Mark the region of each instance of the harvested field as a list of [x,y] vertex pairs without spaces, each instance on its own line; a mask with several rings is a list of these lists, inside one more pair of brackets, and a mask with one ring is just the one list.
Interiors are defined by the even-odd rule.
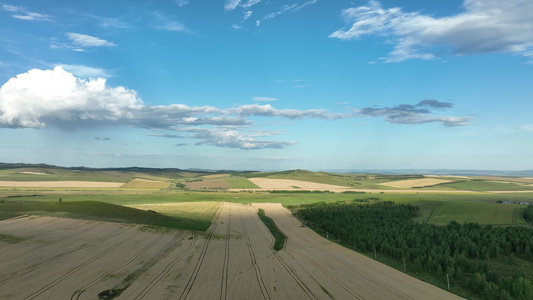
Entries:
[[249,178],[249,182],[250,181],[262,189],[269,190],[320,190],[337,190],[342,189],[346,190],[349,188],[342,186],[334,185],[317,183],[305,181],[284,179],[258,178]]
[[117,182],[106,182],[84,181],[0,181],[0,187],[20,187],[43,188],[114,188],[121,187],[125,183]]
[[433,178],[425,178],[421,179],[414,179],[406,180],[394,181],[382,183],[380,185],[396,188],[409,188],[431,186],[444,183],[453,182],[450,180],[441,179]]
[[138,188],[157,189],[164,189],[169,187],[171,183],[170,182],[158,181],[142,179],[134,179],[129,182],[123,185],[122,187],[125,188]]
[[209,175],[201,176],[202,178],[211,179],[215,179],[229,177],[232,175],[226,174],[212,174],[214,175]]
[[[185,231],[92,221],[41,217],[24,217],[0,221],[0,233],[21,238],[17,243],[0,242],[2,253],[0,260],[0,299],[96,299],[98,294],[106,290],[124,290],[118,299],[380,299],[461,299],[456,296],[326,240],[302,225],[281,204],[262,204],[255,206],[223,203],[209,230],[201,235]],[[263,208],[289,238],[285,249],[278,252],[272,251],[273,238],[257,216],[257,207]]]
[[184,183],[187,188],[191,190],[212,189],[227,189],[231,188],[231,185],[224,180],[222,179],[209,179],[209,180],[186,182]]

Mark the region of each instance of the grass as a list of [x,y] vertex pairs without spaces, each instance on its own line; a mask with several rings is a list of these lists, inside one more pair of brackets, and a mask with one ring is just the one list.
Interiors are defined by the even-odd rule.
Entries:
[[149,211],[154,211],[161,214],[174,217],[198,220],[210,222],[220,206],[220,202],[208,201],[203,202],[189,202],[173,203],[155,204],[151,204],[129,205],[128,207]]
[[211,225],[209,221],[170,216],[161,214],[108,203],[93,201],[80,201],[76,202],[31,202],[9,203],[0,203],[0,219],[3,214],[10,216],[27,214],[66,217],[72,218],[127,223],[142,224],[191,230],[204,231]]
[[[339,193],[333,194],[306,193],[302,194],[294,193],[224,192],[156,191],[125,190],[75,191],[66,192],[54,191],[45,192],[41,191],[14,191],[10,190],[0,191],[0,200],[5,202],[18,201],[57,202],[60,197],[64,202],[95,201],[121,205],[162,204],[169,203],[214,202],[224,201],[238,203],[280,203],[285,206],[319,202],[347,201],[372,197],[379,197],[384,200],[400,203],[408,203],[420,206],[422,214],[416,220],[422,222],[444,223],[453,220],[461,223],[465,221],[474,221],[468,216],[477,213],[481,213],[481,217],[474,219],[483,224],[489,223],[496,225],[512,224],[525,225],[522,215],[525,206],[510,204],[496,204],[496,201],[531,201],[532,195],[527,193],[494,194],[488,193],[453,194],[426,193],[399,193],[343,194]],[[10,217],[4,212],[3,218]],[[482,207],[488,205],[486,209]],[[492,217],[496,210],[496,215]]]
[[13,235],[5,234],[0,233],[0,242],[13,243],[18,243],[27,239],[26,237],[22,237]]
[[287,238],[285,234],[277,227],[275,223],[270,217],[266,216],[265,212],[263,209],[259,209],[258,212],[259,217],[269,230],[274,237],[275,241],[273,249],[277,251],[278,251],[284,248],[285,242]]
[[230,188],[241,189],[254,189],[259,188],[259,187],[247,179],[247,178],[235,176],[230,176],[232,177],[227,177],[222,179],[232,187]]

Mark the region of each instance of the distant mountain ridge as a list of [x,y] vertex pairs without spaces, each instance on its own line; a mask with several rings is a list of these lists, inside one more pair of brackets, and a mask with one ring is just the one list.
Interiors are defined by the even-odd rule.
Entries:
[[158,171],[162,172],[171,171],[175,172],[180,171],[189,171],[209,173],[215,173],[221,171],[212,171],[196,169],[190,169],[168,168],[159,168],[137,167],[121,167],[99,168],[94,168],[81,166],[77,167],[65,167],[52,165],[41,163],[37,164],[17,163],[0,163],[0,170],[10,169],[27,168],[55,169],[71,170],[88,171],[113,171],[136,172],[145,172]]
[[[484,170],[462,169],[358,169],[352,170],[331,169],[329,170],[320,170],[324,172],[355,174],[373,174],[396,175],[441,175],[464,176],[494,176],[517,177],[533,177],[533,170]],[[113,171],[136,172],[178,172],[182,171],[193,172],[217,174],[224,173],[239,173],[244,172],[248,173],[259,172],[271,172],[269,171],[258,171],[248,170],[244,171],[240,170],[220,170],[191,168],[187,169],[171,168],[129,167],[94,168],[81,166],[75,167],[65,167],[52,165],[41,163],[37,164],[19,163],[0,163],[0,170],[10,169],[27,168],[56,169],[88,171]],[[282,172],[298,171],[302,172],[306,170],[287,170]]]
[[328,170],[328,172],[338,173],[361,174],[374,174],[397,175],[440,175],[463,176],[493,176],[516,177],[533,177],[533,170],[483,170],[461,169],[397,169],[393,170],[387,169],[362,169],[358,170]]

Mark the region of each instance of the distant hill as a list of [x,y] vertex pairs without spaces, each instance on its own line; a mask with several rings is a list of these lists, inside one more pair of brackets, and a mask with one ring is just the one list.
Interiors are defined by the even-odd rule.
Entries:
[[110,171],[133,172],[151,173],[156,172],[182,172],[209,173],[209,174],[216,173],[226,173],[231,171],[214,171],[198,169],[190,169],[168,168],[159,168],[135,167],[121,167],[99,168],[94,168],[81,166],[75,167],[65,167],[45,164],[41,163],[37,164],[15,163],[0,163],[0,170],[11,169],[27,168],[50,169],[74,170],[77,171]]
[[377,174],[400,175],[442,175],[465,176],[497,176],[520,177],[533,177],[533,170],[521,170],[517,171],[511,170],[483,170],[461,169],[399,169],[395,170],[383,169],[363,169],[359,170],[330,170],[334,172],[356,174]]
[[[37,164],[15,163],[0,163],[0,170],[26,168],[51,169],[57,169],[79,171],[109,171],[130,172],[145,173],[154,175],[188,173],[197,173],[198,175],[217,174],[233,174],[237,176],[248,177],[285,176],[317,176],[317,173],[325,173],[323,172],[313,172],[305,170],[290,170],[266,172],[246,170],[245,171],[227,170],[198,169],[194,168],[189,169],[169,168],[126,167],[94,168],[81,166],[75,167],[65,167],[52,165],[41,163]],[[333,169],[324,171],[330,173],[359,174],[405,175],[443,175],[466,176],[498,176],[521,177],[533,177],[533,170],[484,170],[462,169],[357,169],[345,170]]]

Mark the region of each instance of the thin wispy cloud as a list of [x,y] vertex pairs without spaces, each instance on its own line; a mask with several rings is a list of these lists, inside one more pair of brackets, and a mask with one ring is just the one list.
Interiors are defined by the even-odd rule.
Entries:
[[279,100],[277,98],[265,97],[253,97],[253,101],[256,102],[268,102],[275,101]]
[[84,16],[97,21],[99,26],[103,28],[110,29],[125,29],[130,27],[130,25],[121,20],[117,18],[110,18],[89,14],[85,14],[82,16]]
[[189,4],[189,1],[185,0],[176,0],[176,4],[180,7],[187,6],[185,5]]
[[226,0],[224,5],[224,9],[227,11],[229,11],[233,10],[238,6],[241,1],[242,0]]
[[454,15],[439,17],[435,17],[415,12],[404,12],[402,8],[383,8],[379,1],[370,1],[368,5],[344,9],[341,14],[347,24],[347,28],[340,29],[332,33],[329,37],[344,40],[357,40],[367,36],[375,36],[384,37],[395,45],[385,62],[400,62],[409,59],[432,59],[445,55],[467,55],[485,53],[513,53],[530,59],[533,48],[533,1],[524,0],[492,1],[466,0],[462,3],[464,11]]
[[473,116],[464,116],[460,117],[448,116],[435,116],[429,115],[438,110],[442,110],[448,108],[452,108],[454,104],[447,102],[442,102],[435,100],[424,100],[414,105],[408,104],[402,104],[392,107],[383,107],[379,108],[373,107],[367,107],[356,110],[356,113],[361,116],[372,117],[385,117],[385,120],[390,123],[401,124],[417,124],[438,122],[445,127],[464,126],[469,124],[469,123]]
[[[251,8],[255,6],[260,3],[264,3],[262,10],[272,10],[273,4],[268,1],[264,2],[260,0],[250,0],[246,1],[236,0],[227,0],[224,5],[224,9],[227,11],[232,11],[238,8],[243,9],[243,17],[239,24],[233,24],[231,28],[238,29],[243,29],[244,24],[247,20],[251,18],[252,14],[257,15]],[[294,13],[306,7],[316,3],[319,0],[312,0],[310,1],[298,2],[284,5],[274,8],[274,11],[262,16],[258,16],[255,22],[255,26],[258,27],[262,24],[262,21],[269,20],[273,19],[280,15],[291,13]]]
[[24,9],[21,7],[5,4],[3,4],[2,7],[5,11],[14,12],[22,11]]
[[290,4],[281,6],[282,7],[278,10],[267,15],[263,18],[263,20],[272,19],[278,16],[283,14],[296,12],[307,6],[314,4],[319,1],[317,0],[314,0],[310,1],[306,1],[308,2]]
[[148,133],[144,135],[155,137],[170,138],[176,139],[174,138],[184,138],[183,136],[175,134],[157,133]]
[[113,77],[113,73],[112,75],[108,70],[101,68],[97,68],[83,65],[61,64],[56,64],[56,66],[60,66],[65,70],[69,72],[78,77],[87,78],[108,78]]
[[199,128],[194,130],[195,132],[190,138],[202,140],[196,143],[198,145],[202,145],[206,144],[218,147],[237,148],[245,150],[262,149],[268,148],[281,149],[296,144],[295,142],[264,140],[258,139],[258,136],[253,136],[236,130],[226,129],[209,129]]
[[157,25],[154,27],[159,30],[160,30],[176,32],[180,32],[188,34],[193,34],[193,32],[189,29],[182,23],[174,20],[167,16],[160,13],[156,13],[154,14],[157,20]]
[[67,38],[71,40],[73,44],[77,45],[77,46],[85,48],[90,47],[113,47],[117,46],[113,43],[103,39],[96,37],[84,34],[68,32],[68,33],[64,34],[68,37]]
[[3,4],[2,7],[5,11],[16,13],[18,13],[10,15],[14,18],[22,20],[31,21],[44,21],[51,22],[53,21],[53,17],[49,15],[45,14],[42,14],[34,12],[27,11],[25,8],[19,6],[15,6],[6,4]]

